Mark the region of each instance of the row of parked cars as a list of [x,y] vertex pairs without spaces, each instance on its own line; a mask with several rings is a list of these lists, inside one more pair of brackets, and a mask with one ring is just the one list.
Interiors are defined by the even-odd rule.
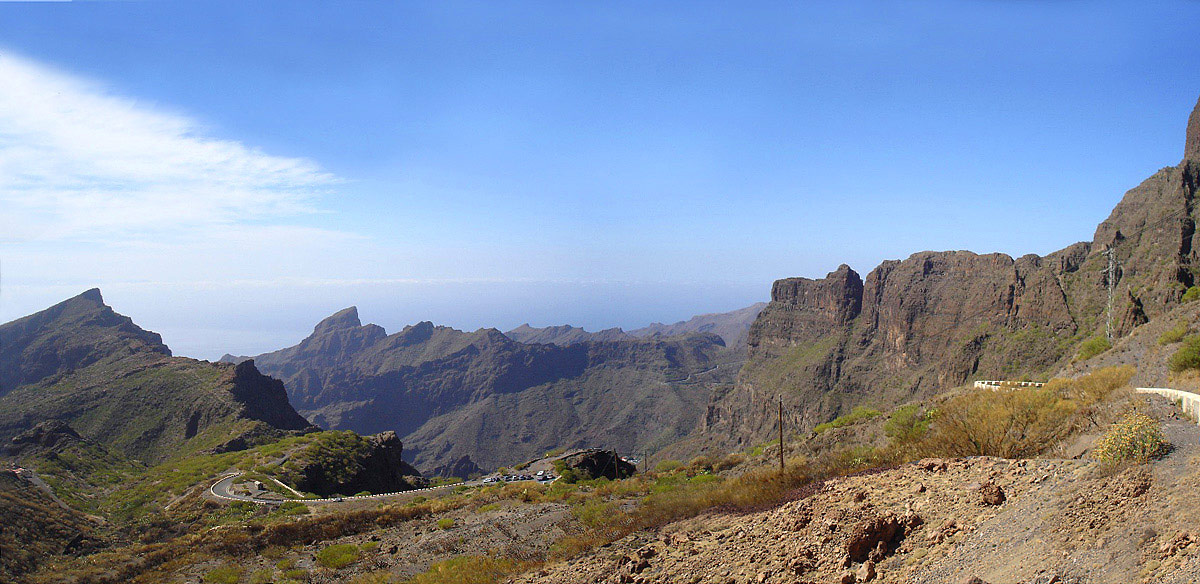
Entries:
[[482,483],[512,482],[527,481],[534,480],[544,482],[551,481],[558,478],[549,471],[538,471],[532,475],[525,474],[515,475],[490,476],[483,479]]

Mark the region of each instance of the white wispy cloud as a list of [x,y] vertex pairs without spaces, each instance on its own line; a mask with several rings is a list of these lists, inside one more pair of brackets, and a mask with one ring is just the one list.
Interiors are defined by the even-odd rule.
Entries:
[[315,212],[318,198],[339,180],[306,159],[270,155],[236,141],[205,136],[201,122],[112,93],[106,87],[0,49],[0,180],[0,239],[8,241],[136,238],[143,235],[202,231],[216,225],[233,225]]

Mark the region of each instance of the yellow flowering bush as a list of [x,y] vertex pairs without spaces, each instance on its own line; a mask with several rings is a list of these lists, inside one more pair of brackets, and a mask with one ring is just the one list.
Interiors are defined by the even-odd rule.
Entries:
[[1125,461],[1143,461],[1165,454],[1169,449],[1169,445],[1158,422],[1147,415],[1133,411],[1120,421],[1114,424],[1101,440],[1093,454],[1094,458],[1105,463],[1114,464]]

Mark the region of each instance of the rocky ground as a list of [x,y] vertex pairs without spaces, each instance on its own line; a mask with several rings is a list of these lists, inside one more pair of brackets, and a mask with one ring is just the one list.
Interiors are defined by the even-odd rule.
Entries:
[[[491,509],[462,509],[425,519],[411,521],[398,526],[292,548],[244,559],[239,565],[248,574],[277,567],[277,576],[290,571],[292,579],[315,583],[346,582],[363,573],[386,573],[397,582],[426,571],[432,563],[463,555],[492,555],[525,561],[544,557],[551,543],[565,534],[564,530],[571,522],[569,506],[561,503],[522,503],[502,500]],[[360,559],[348,567],[336,570],[320,566],[316,556],[324,548],[342,544],[353,544],[362,550]],[[206,582],[206,574],[223,563],[215,561],[195,565],[184,571],[176,581],[191,584]]]
[[656,532],[632,535],[594,553],[515,579],[520,584],[603,582],[718,584],[762,583],[797,584],[840,582],[951,583],[1062,583],[1200,582],[1200,512],[1192,498],[1200,484],[1200,427],[1180,418],[1170,403],[1155,397],[1141,407],[1161,420],[1174,449],[1167,457],[1149,464],[1113,469],[1085,460],[1011,460],[987,458],[925,460],[880,472],[829,481],[810,494],[772,510],[758,513],[709,515],[666,526]]

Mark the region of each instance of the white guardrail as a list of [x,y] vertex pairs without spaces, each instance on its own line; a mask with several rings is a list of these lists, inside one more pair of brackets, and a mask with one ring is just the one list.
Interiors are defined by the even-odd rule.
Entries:
[[1161,395],[1179,403],[1179,405],[1183,412],[1193,420],[1200,423],[1200,395],[1190,392],[1167,388],[1153,388],[1139,387],[1134,390],[1138,393],[1145,393]]
[[1041,387],[1046,384],[1043,382],[1016,381],[993,380],[977,380],[973,385],[975,389],[989,389],[996,390],[1004,388],[1031,387]]
[[373,499],[453,487],[466,484],[465,482],[461,482],[416,489],[380,494],[311,499],[298,498],[294,499],[270,500],[261,500],[248,497],[233,497],[220,494],[215,491],[216,485],[228,479],[235,478],[243,473],[222,475],[209,489],[210,494],[216,498],[224,500],[250,502],[261,505],[268,504],[281,504],[285,502],[296,501],[306,503],[338,502]]

